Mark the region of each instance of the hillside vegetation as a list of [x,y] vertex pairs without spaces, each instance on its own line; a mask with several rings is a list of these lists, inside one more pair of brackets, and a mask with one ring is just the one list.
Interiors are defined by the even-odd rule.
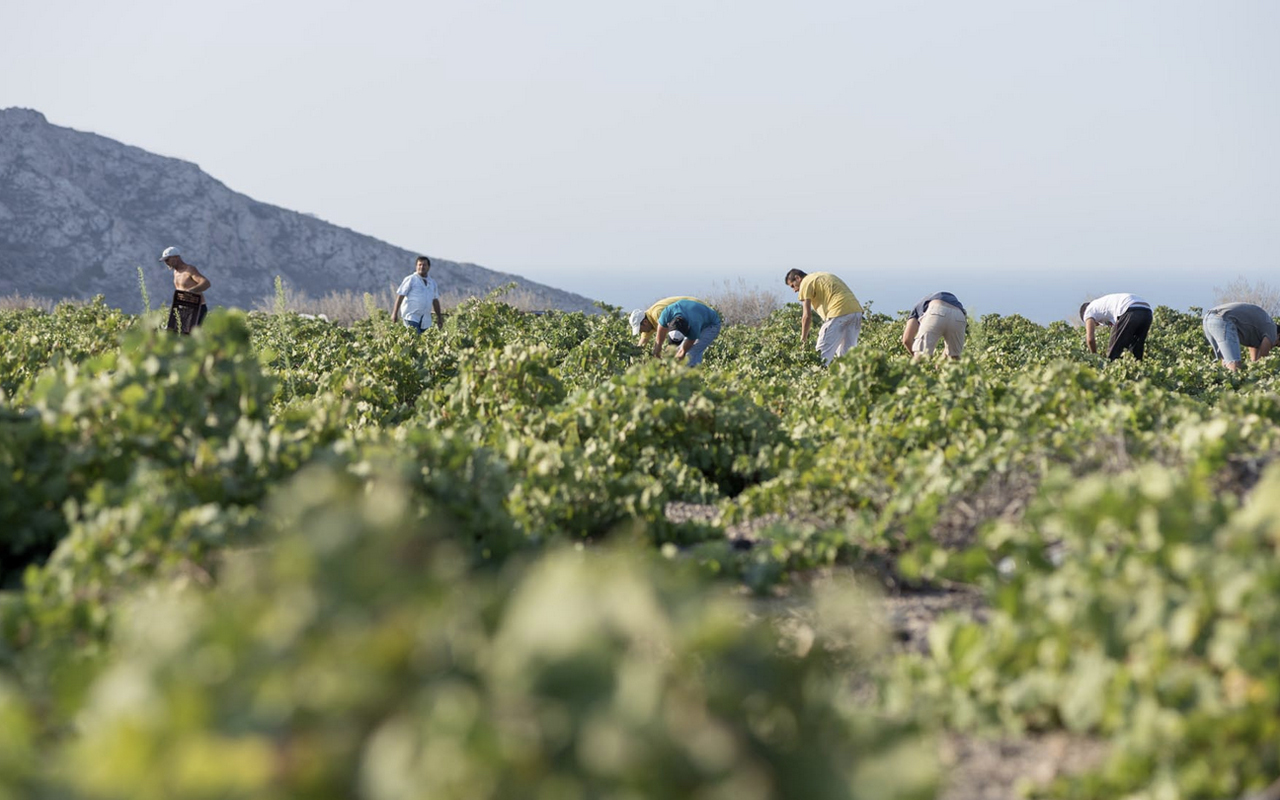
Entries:
[[[492,300],[464,303],[443,330],[417,337],[377,313],[346,328],[289,314],[217,312],[190,338],[158,331],[159,318],[130,316],[100,304],[0,312],[0,798],[931,798],[946,784],[938,737],[1064,732],[1107,744],[1100,763],[1034,790],[1054,798],[1238,798],[1280,777],[1280,558],[1280,357],[1229,374],[1212,361],[1196,314],[1158,308],[1145,360],[1108,363],[1085,352],[1080,331],[994,315],[971,321],[965,358],[912,364],[898,341],[902,322],[872,313],[857,349],[828,368],[798,341],[799,307],[777,310],[759,327],[728,325],[697,370],[645,356],[618,315],[529,315]],[[901,647],[883,620],[883,595],[967,594],[975,610],[934,620],[923,648]]]

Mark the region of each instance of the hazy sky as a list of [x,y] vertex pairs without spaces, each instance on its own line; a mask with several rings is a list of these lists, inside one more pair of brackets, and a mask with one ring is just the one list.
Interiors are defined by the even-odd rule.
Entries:
[[0,5],[0,106],[35,107],[52,121],[194,162],[235,190],[430,254],[513,272],[629,307],[667,294],[700,293],[738,276],[791,297],[780,278],[791,266],[834,271],[881,310],[904,308],[926,292],[949,288],[974,309],[1059,317],[1089,293],[1130,290],[1179,307],[1212,300],[1212,288],[1238,276],[1280,282],[1280,0],[992,0],[755,2],[548,0],[541,2],[208,2],[5,0]]

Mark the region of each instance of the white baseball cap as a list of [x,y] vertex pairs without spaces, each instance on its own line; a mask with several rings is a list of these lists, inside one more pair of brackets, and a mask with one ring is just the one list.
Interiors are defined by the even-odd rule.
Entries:
[[645,311],[641,309],[634,309],[629,316],[629,321],[633,334],[637,334],[640,332],[640,328],[645,318]]
[[170,246],[163,251],[159,260],[163,262],[170,257],[181,256],[180,248],[176,246]]

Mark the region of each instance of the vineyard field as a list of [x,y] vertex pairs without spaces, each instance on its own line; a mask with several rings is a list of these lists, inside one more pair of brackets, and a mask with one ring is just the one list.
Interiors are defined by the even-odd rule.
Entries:
[[292,314],[217,310],[192,337],[164,332],[159,312],[132,316],[98,303],[0,313],[0,798],[365,798],[849,798],[1237,800],[1280,787],[1280,356],[1228,372],[1212,360],[1197,310],[1157,309],[1144,360],[1107,361],[1086,351],[1082,330],[993,314],[971,319],[964,357],[913,362],[901,346],[902,318],[869,312],[858,347],[828,367],[799,340],[800,308],[791,304],[758,326],[728,324],[696,369],[638,348],[620,314],[521,313],[492,296],[454,308],[444,329],[414,335],[378,311],[346,328]]

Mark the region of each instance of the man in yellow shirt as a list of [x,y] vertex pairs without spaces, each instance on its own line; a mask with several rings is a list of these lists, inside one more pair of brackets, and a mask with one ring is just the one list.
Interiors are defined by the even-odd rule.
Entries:
[[646,310],[637,309],[630,312],[629,320],[633,333],[639,335],[639,345],[644,348],[658,327],[658,319],[666,307],[677,301],[686,300],[696,300],[696,298],[684,296],[675,296],[662,299],[654,303]]
[[807,273],[798,269],[792,269],[787,274],[784,282],[798,294],[802,307],[802,344],[807,344],[811,327],[812,312],[815,308],[824,321],[818,333],[816,347],[826,364],[856,346],[863,320],[863,308],[846,284],[833,274],[825,272]]

